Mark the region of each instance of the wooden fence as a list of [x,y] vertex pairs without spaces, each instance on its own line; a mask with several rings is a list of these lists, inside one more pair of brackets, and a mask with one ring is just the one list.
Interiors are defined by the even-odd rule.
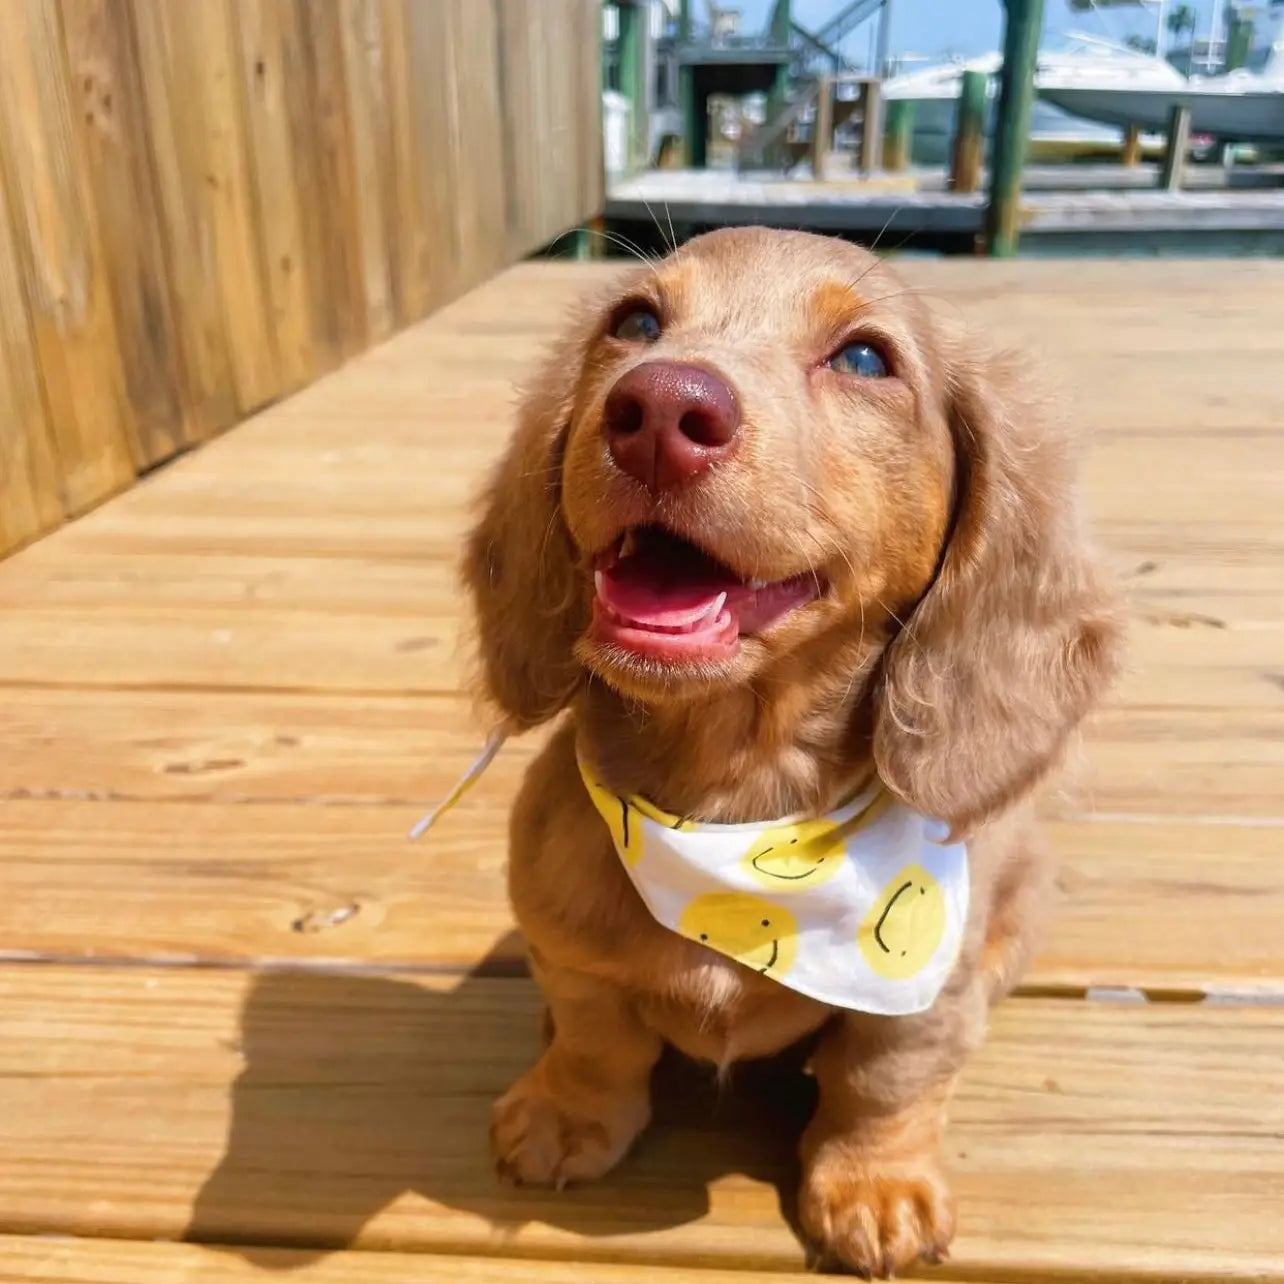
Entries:
[[0,0],[0,554],[129,485],[135,476],[309,381],[601,209],[600,0]]

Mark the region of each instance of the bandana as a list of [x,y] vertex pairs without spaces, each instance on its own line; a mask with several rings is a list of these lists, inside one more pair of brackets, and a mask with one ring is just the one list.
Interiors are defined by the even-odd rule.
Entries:
[[663,926],[827,1005],[878,1015],[910,1015],[932,1007],[958,958],[969,905],[969,879],[965,845],[946,842],[949,826],[917,814],[892,797],[876,778],[827,815],[745,824],[702,824],[668,814],[641,797],[622,797],[606,789],[581,759],[580,774],[630,879],[654,918]]

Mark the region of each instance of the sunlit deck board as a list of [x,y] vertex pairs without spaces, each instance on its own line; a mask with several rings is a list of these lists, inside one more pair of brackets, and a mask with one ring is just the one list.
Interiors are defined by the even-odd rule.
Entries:
[[[481,730],[460,692],[462,607],[453,571],[470,495],[511,423],[511,389],[578,290],[606,279],[615,267],[543,264],[521,267],[0,567],[0,949],[12,962],[0,969],[0,1230],[153,1239],[195,1228],[204,1238],[466,1253],[413,1270],[416,1278],[490,1279],[482,1254],[542,1257],[529,1279],[581,1279],[547,1262],[613,1260],[636,1269],[581,1277],[625,1284],[652,1262],[793,1271],[802,1261],[773,1187],[788,1148],[761,1120],[707,1130],[676,1117],[608,1185],[556,1199],[496,1187],[483,1159],[487,1102],[532,1056],[536,1007],[503,896],[505,810],[539,737],[511,746],[459,811],[416,848],[403,834],[473,753]],[[1064,865],[1062,906],[1027,986],[1071,997],[1092,986],[1145,988],[1153,997],[1253,995],[1267,1006],[1129,1005],[1021,998],[1002,1009],[992,1045],[970,1070],[947,1148],[964,1209],[956,1260],[967,1275],[1284,1277],[1278,1071],[1284,1046],[1284,874],[1284,545],[1277,498],[1284,490],[1284,263],[904,262],[912,287],[957,304],[986,332],[1038,346],[1091,439],[1085,482],[1098,533],[1128,591],[1130,671],[1088,729],[1077,778],[1047,799]],[[53,1245],[45,1265],[0,1239],[0,1276],[90,1282],[253,1279],[243,1257],[154,1245]],[[320,1255],[300,1282],[403,1280],[420,1260]]]
[[[9,1035],[0,1045],[0,1229],[130,1238],[186,1236],[209,1242],[503,1254],[798,1270],[802,1254],[780,1210],[793,1142],[809,1098],[803,1078],[755,1096],[747,1089],[722,1101],[685,1077],[660,1093],[659,1121],[617,1175],[591,1187],[559,1193],[505,1189],[493,1179],[484,1143],[490,1101],[537,1051],[538,995],[526,980],[128,970],[0,968],[0,1005]],[[1276,1090],[1284,1043],[1284,1009],[1016,1000],[999,1010],[988,1047],[971,1064],[954,1105],[944,1153],[964,1210],[952,1266],[969,1276],[1028,1274],[1066,1266],[1116,1277],[1130,1271],[1231,1278],[1284,1279],[1284,1247],[1276,1218],[1284,1195],[1284,1102]]]
[[[410,696],[365,692],[136,690],[17,686],[6,689],[0,702],[0,798],[7,800],[318,804],[418,807],[443,795],[478,748],[484,725],[465,696]],[[1199,705],[1199,691],[1182,692],[1174,684],[1170,703],[1113,704],[1092,717],[1085,737],[1047,797],[1046,810],[1054,816],[1075,816],[1092,809],[1112,815],[1166,813],[1174,818],[1284,818],[1284,700],[1237,708]],[[502,806],[544,739],[536,734],[508,742],[481,786],[488,806]]]
[[[511,974],[525,967],[505,895],[507,787],[489,780],[417,846],[406,842],[406,831],[423,808],[347,804],[335,799],[311,803],[61,802],[39,799],[7,803],[0,838],[0,871],[7,894],[0,904],[0,958],[246,965],[262,963],[432,970],[466,968],[485,957],[490,968]],[[1133,986],[1149,990],[1284,995],[1284,871],[1278,861],[1284,821],[1149,816],[1054,822],[1049,829],[1062,859],[1062,893],[1042,951],[1027,976],[1029,988],[1075,992],[1089,986]]]
[[287,1279],[297,1284],[814,1284],[815,1274],[658,1268],[650,1264],[617,1264],[444,1255],[342,1252],[323,1256],[287,1249],[255,1249],[248,1255],[233,1250],[184,1244],[94,1239],[53,1240],[39,1237],[0,1236],[0,1276],[9,1284],[180,1284],[261,1284],[268,1279]]

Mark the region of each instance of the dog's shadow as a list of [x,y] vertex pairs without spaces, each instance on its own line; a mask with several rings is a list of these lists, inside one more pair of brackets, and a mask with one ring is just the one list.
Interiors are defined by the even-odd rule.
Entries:
[[[186,1239],[227,1246],[264,1266],[296,1265],[356,1242],[367,1223],[405,1195],[420,1195],[442,1210],[473,1214],[501,1235],[536,1221],[592,1238],[635,1233],[690,1223],[709,1212],[709,1183],[732,1172],[777,1185],[783,1218],[793,1224],[797,1137],[815,1104],[812,1082],[802,1072],[803,1051],[741,1072],[730,1086],[719,1088],[708,1072],[668,1055],[655,1072],[656,1120],[617,1172],[594,1184],[557,1193],[508,1187],[495,1178],[487,1148],[491,1101],[540,1054],[541,1006],[533,983],[524,978],[496,976],[515,952],[507,939],[456,985],[317,971],[270,971],[253,979],[242,1014],[243,1070],[233,1086],[226,1152],[197,1197]],[[256,1252],[255,1246],[287,1245],[302,1250],[286,1258]],[[463,1231],[442,1225],[433,1238],[452,1239]],[[411,1219],[444,1215],[421,1208],[406,1213]],[[405,1222],[408,1243],[423,1237]],[[375,1237],[386,1243],[386,1225]]]

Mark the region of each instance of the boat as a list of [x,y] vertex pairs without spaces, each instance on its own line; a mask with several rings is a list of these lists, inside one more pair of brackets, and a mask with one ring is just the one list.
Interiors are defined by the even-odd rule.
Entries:
[[1179,105],[1189,108],[1191,133],[1227,142],[1270,143],[1284,142],[1284,40],[1278,33],[1261,70],[1238,69],[1222,75],[1190,77],[1173,86],[1145,83],[1106,83],[1068,67],[1037,79],[1039,97],[1070,113],[1106,125],[1123,126],[1136,125],[1145,130],[1166,130],[1172,109]]
[[[1069,32],[1060,48],[1041,52],[1036,69],[1036,87],[1042,95],[1043,85],[1088,84],[1106,87],[1141,86],[1169,93],[1185,88],[1187,80],[1165,60],[1082,33]],[[978,71],[989,77],[989,95],[993,109],[1002,57],[996,52],[968,60],[958,59],[932,65],[889,79],[882,87],[885,99],[914,101],[914,159],[928,164],[939,163],[947,155],[954,128],[954,119],[964,71]],[[1120,141],[1118,131],[1090,118],[1041,100],[1035,107],[1031,136],[1033,143],[1049,141],[1095,144]]]

